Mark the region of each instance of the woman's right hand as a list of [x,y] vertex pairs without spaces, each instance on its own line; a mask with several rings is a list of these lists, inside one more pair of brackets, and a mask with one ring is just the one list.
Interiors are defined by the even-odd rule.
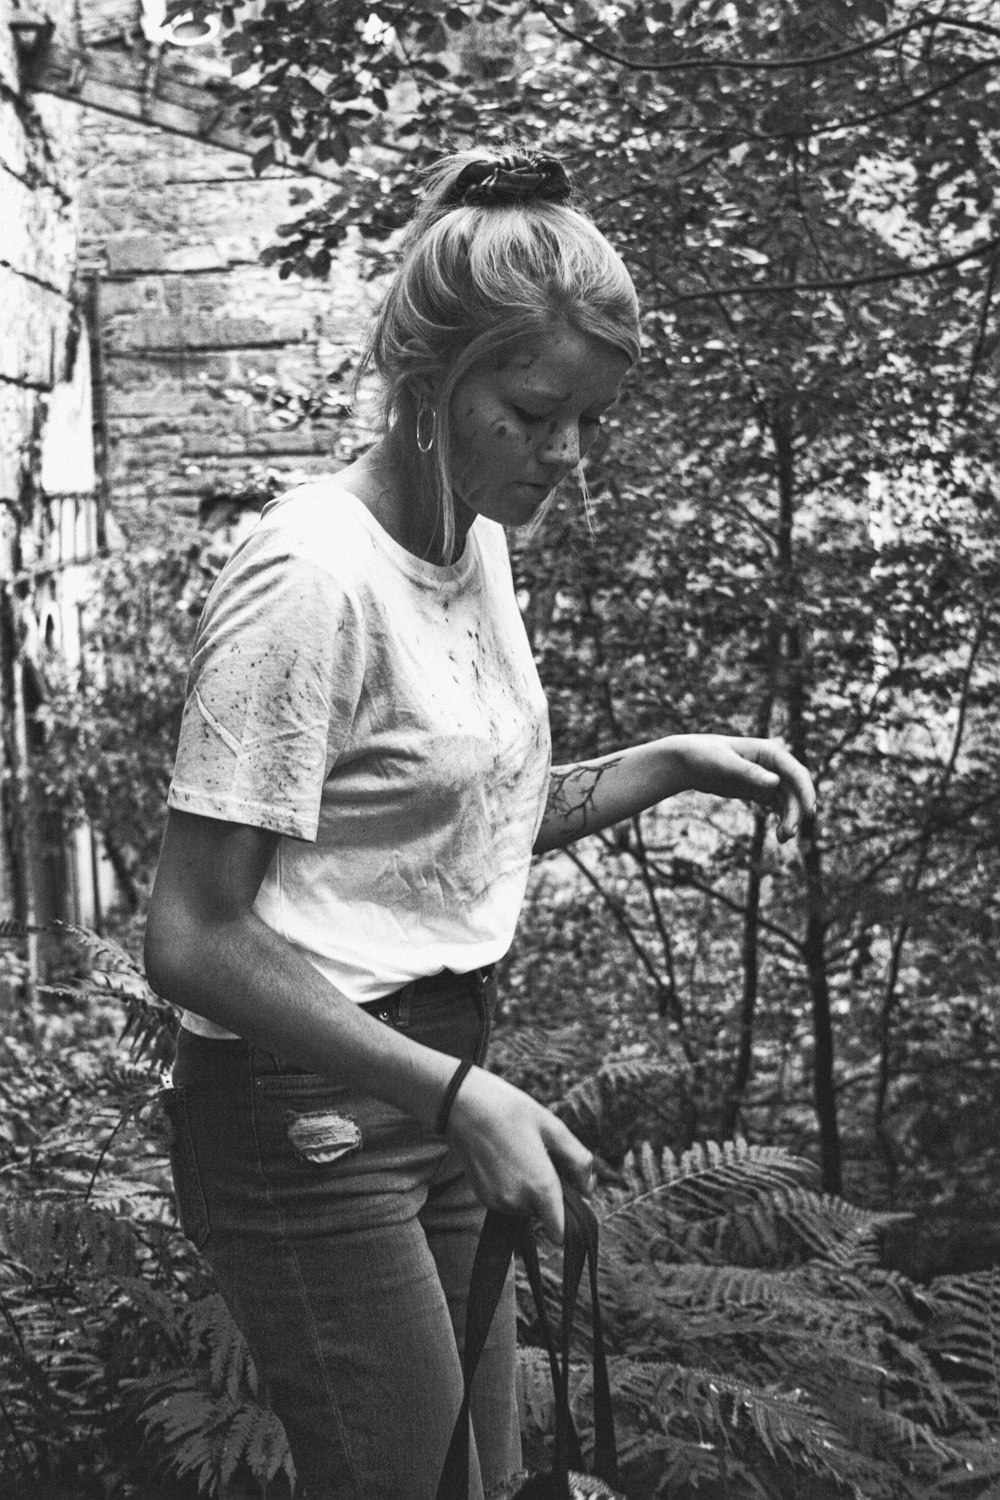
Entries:
[[551,1241],[563,1242],[564,1214],[561,1178],[571,1178],[585,1195],[593,1185],[594,1162],[592,1154],[554,1114],[518,1088],[475,1066],[464,1079],[451,1109],[446,1136],[463,1157],[475,1192],[486,1206],[508,1214],[537,1216]]

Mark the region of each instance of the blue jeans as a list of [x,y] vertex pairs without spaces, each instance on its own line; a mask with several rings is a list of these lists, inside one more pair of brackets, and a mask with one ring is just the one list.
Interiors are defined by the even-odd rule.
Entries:
[[[397,1109],[370,1096],[293,1067],[247,1042],[203,1039],[184,1031],[164,1105],[172,1126],[171,1159],[182,1227],[209,1261],[221,1292],[249,1344],[259,1375],[286,1430],[306,1500],[432,1500],[462,1395],[461,1353],[467,1289],[483,1214],[456,1153]],[[503,1494],[520,1467],[520,1438],[514,1387],[515,1333],[513,1282],[510,1278],[473,1386],[470,1500]],[[425,1045],[483,1062],[488,1044],[496,981],[476,974],[423,980],[378,1003],[379,1017]]]

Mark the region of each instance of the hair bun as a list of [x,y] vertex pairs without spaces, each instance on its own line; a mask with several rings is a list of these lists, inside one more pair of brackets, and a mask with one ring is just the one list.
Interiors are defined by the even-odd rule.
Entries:
[[497,160],[485,159],[469,163],[457,177],[447,200],[449,206],[463,205],[496,206],[514,205],[529,201],[563,202],[570,198],[573,189],[568,175],[558,158],[539,154],[511,154]]

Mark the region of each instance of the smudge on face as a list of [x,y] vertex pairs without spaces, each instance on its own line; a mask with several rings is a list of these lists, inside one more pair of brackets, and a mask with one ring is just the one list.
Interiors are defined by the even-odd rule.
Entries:
[[622,351],[560,323],[548,336],[525,343],[514,355],[473,369],[457,384],[452,403],[452,461],[457,501],[457,517],[463,536],[477,513],[506,525],[522,525],[534,517],[553,488],[577,465],[597,434],[602,414],[616,402],[629,362]]

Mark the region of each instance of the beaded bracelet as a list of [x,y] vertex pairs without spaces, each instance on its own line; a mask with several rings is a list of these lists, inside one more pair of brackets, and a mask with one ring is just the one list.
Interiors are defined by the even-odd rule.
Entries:
[[445,1136],[451,1111],[458,1092],[468,1073],[474,1065],[472,1059],[466,1059],[459,1063],[447,1086],[437,1114],[435,1128],[438,1136]]

